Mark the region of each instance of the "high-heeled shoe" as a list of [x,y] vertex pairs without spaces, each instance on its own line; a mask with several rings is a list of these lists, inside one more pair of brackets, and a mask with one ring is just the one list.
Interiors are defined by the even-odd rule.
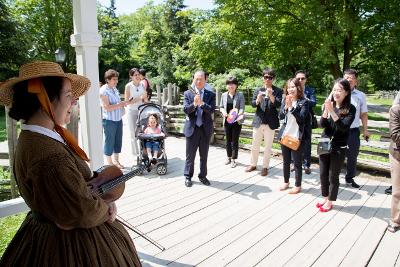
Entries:
[[320,212],[326,212],[330,211],[333,207],[333,206],[332,204],[329,208],[325,208],[322,206],[319,208]]

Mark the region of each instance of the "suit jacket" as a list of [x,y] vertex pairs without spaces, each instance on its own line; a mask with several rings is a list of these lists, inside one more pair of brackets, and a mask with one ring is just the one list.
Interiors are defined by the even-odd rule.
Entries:
[[[240,92],[236,91],[236,93],[233,99],[233,108],[237,108],[238,110],[238,114],[242,114],[244,113],[245,105],[245,100],[243,94]],[[220,111],[223,113],[227,113],[227,106],[228,92],[226,92],[222,94],[220,104]],[[244,121],[244,117],[243,115],[243,119],[239,121],[238,121],[241,125]]]
[[390,136],[391,140],[389,148],[389,153],[396,159],[400,161],[400,105],[398,104],[391,107],[389,113],[390,114],[389,121],[389,128]]
[[257,108],[256,110],[252,125],[252,126],[258,129],[263,122],[264,115],[266,115],[266,122],[272,130],[279,128],[279,120],[278,115],[282,100],[282,90],[274,85],[273,88],[273,94],[276,98],[273,104],[268,97],[265,97],[263,101],[258,105],[256,105],[256,100],[259,92],[265,92],[267,89],[263,88],[256,89],[253,95],[252,100],[252,106]]
[[290,111],[286,111],[285,108],[285,101],[281,101],[283,102],[279,116],[281,120],[285,119],[286,116],[288,112],[291,112],[293,116],[294,116],[299,127],[299,139],[303,141],[305,138],[309,137],[306,133],[308,132],[304,131],[307,120],[309,120],[309,100],[303,97],[303,98],[299,99],[297,102],[296,108]]
[[[212,116],[210,116],[214,113],[216,104],[215,93],[208,90],[203,89],[203,100],[204,104],[201,108],[203,109],[202,116],[203,125],[206,135],[210,137],[214,130]],[[185,137],[192,137],[196,123],[196,108],[194,105],[194,100],[195,94],[192,90],[188,90],[184,92],[184,111],[186,115],[186,118],[184,126],[184,133]]]

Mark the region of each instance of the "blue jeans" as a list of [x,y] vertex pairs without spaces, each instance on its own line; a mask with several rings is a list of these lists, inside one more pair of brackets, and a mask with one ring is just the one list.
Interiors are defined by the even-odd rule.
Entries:
[[121,151],[122,145],[122,141],[123,127],[122,120],[118,121],[114,121],[103,119],[103,123],[102,121],[103,126],[105,139],[104,146],[104,153],[106,156],[110,156],[114,153],[120,153]]
[[149,148],[154,152],[158,152],[160,150],[160,146],[158,145],[160,145],[158,141],[148,141],[145,143],[145,147],[148,148]]

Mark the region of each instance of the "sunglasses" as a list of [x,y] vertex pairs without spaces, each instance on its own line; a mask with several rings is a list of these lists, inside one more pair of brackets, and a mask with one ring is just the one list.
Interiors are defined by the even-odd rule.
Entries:
[[263,76],[263,79],[266,80],[272,80],[275,78],[271,76]]

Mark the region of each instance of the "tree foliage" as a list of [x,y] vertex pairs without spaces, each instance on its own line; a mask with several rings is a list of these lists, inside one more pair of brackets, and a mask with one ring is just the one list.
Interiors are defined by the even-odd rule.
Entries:
[[14,8],[15,18],[20,25],[20,33],[24,36],[20,39],[29,43],[30,47],[28,50],[24,51],[28,60],[44,60],[55,61],[55,57],[54,53],[58,47],[62,47],[66,53],[66,59],[63,65],[67,71],[75,68],[75,51],[70,44],[70,36],[73,32],[72,7],[72,1],[54,0],[16,0]]
[[25,60],[25,54],[28,49],[28,40],[21,35],[21,30],[13,16],[12,16],[10,8],[6,4],[6,0],[0,0],[0,58],[1,56],[0,65],[0,81],[5,80],[10,77],[17,75],[18,68]]

